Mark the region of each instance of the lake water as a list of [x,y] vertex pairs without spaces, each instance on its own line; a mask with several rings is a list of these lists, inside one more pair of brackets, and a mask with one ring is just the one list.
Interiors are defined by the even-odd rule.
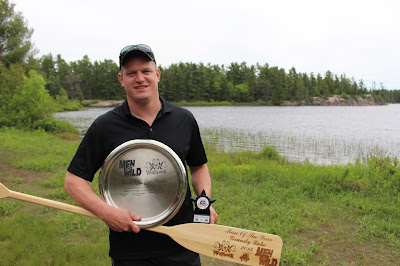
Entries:
[[[302,161],[306,160],[318,164],[340,164],[353,163],[357,158],[361,159],[371,154],[379,156],[385,155],[400,158],[400,105],[393,104],[382,106],[305,106],[285,107],[263,106],[245,106],[185,107],[193,113],[197,120],[205,143],[214,147],[219,150],[248,150],[257,151],[266,145],[274,146],[281,154],[286,156],[293,161]],[[110,108],[86,108],[85,110],[74,112],[67,112],[54,114],[57,118],[68,121],[77,127],[80,133],[84,133],[96,117],[112,109]]]

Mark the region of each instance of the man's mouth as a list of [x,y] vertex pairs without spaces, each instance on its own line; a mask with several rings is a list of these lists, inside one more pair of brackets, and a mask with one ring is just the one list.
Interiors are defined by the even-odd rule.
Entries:
[[144,89],[148,87],[147,85],[142,85],[144,86],[136,86],[135,89],[140,90],[140,89]]

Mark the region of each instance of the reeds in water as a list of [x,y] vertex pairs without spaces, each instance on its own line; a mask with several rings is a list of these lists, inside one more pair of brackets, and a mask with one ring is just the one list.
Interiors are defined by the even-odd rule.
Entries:
[[286,133],[270,131],[260,132],[252,132],[247,130],[207,128],[202,130],[202,137],[207,149],[226,152],[233,151],[259,151],[265,146],[271,146],[276,148],[280,154],[286,157],[290,161],[302,162],[306,161],[312,163],[323,165],[342,164],[353,163],[358,159],[362,159],[372,155],[380,157],[387,156],[394,158],[400,158],[400,141],[381,139],[366,138],[366,137],[344,139],[339,137],[324,136],[317,134],[312,135],[299,132],[286,132]]

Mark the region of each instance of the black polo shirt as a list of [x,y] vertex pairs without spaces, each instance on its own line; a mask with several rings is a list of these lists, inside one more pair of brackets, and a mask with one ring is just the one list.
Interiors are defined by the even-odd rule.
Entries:
[[[185,109],[171,104],[160,98],[163,105],[151,127],[142,120],[131,115],[127,101],[120,106],[98,117],[87,131],[68,169],[72,173],[89,181],[93,180],[95,174],[99,169],[110,152],[124,142],[136,139],[151,139],[159,141],[170,147],[180,158],[184,165],[199,166],[207,162],[206,156],[197,123],[192,113]],[[167,254],[175,249],[181,249],[182,247],[165,235],[145,230],[141,230],[139,234],[125,232],[120,233],[110,230],[110,256],[114,258],[142,258]],[[174,217],[164,225],[172,225],[193,222],[193,207],[190,197],[190,188],[188,183],[186,197],[182,207]]]

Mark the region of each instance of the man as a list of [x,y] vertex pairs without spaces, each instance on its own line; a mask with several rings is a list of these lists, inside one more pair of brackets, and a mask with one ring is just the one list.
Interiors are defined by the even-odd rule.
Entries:
[[[104,202],[93,190],[88,181],[92,181],[95,174],[101,166],[109,153],[120,144],[133,139],[154,139],[167,145],[178,155],[184,164],[189,166],[192,177],[192,185],[198,196],[204,188],[207,196],[211,197],[211,178],[206,164],[207,160],[201,139],[197,123],[191,113],[185,109],[173,105],[160,98],[158,90],[158,84],[161,74],[150,46],[142,44],[128,46],[122,49],[120,55],[120,70],[118,78],[126,93],[127,99],[122,105],[96,119],[88,130],[79,147],[68,169],[65,180],[65,189],[76,202],[102,219],[110,229],[110,255],[114,265],[200,265],[199,255],[182,247],[167,236],[149,231],[140,229],[133,221],[140,221],[140,216],[127,210],[115,208]],[[190,197],[190,189],[188,184],[185,200],[177,214],[164,225],[174,225],[184,223],[193,222],[193,207]],[[211,223],[216,223],[218,217],[215,211],[211,206],[210,212]]]

